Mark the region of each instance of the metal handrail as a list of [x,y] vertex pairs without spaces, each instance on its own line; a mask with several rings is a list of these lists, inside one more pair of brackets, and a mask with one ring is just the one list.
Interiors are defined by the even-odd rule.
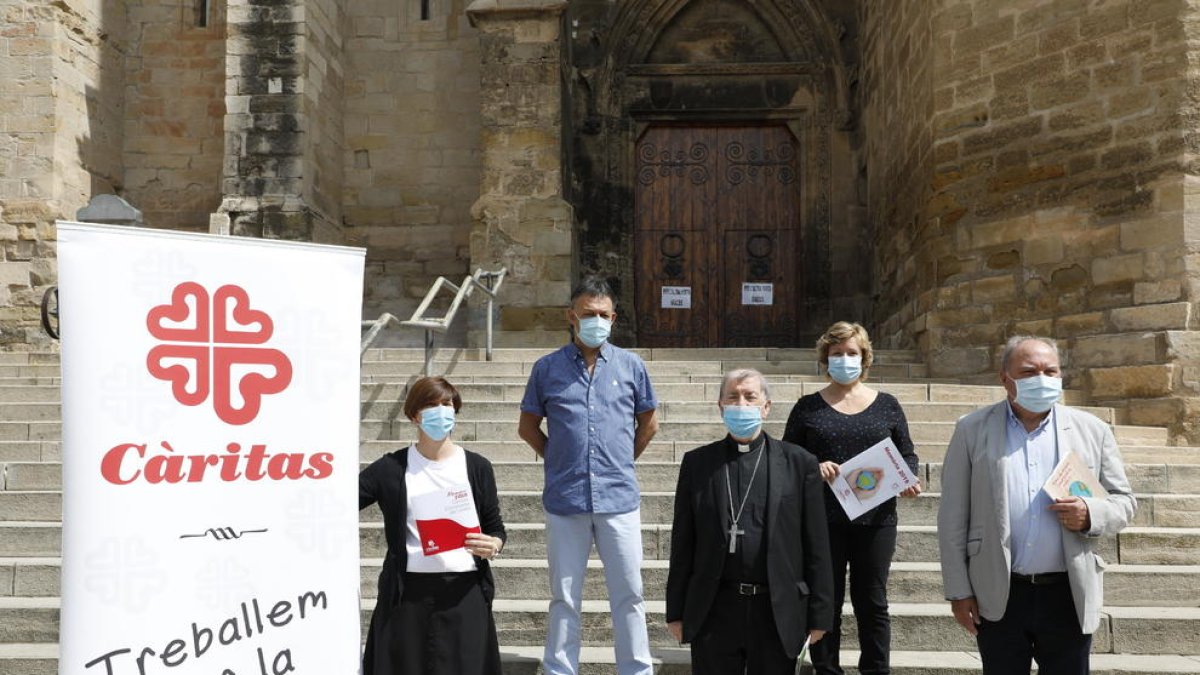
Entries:
[[[431,375],[434,346],[434,332],[445,332],[453,322],[459,308],[465,299],[469,298],[477,287],[487,296],[486,339],[486,361],[493,361],[493,339],[494,305],[498,293],[507,274],[507,267],[491,273],[477,268],[474,274],[466,276],[460,286],[441,276],[437,278],[419,306],[408,320],[402,322],[387,312],[374,321],[364,321],[362,325],[371,327],[362,343],[360,358],[385,326],[394,321],[401,325],[422,328],[425,332],[424,346],[425,350],[424,375]],[[455,292],[455,296],[444,316],[432,318],[424,315],[443,286]]]
[[370,327],[367,333],[362,339],[360,347],[360,360],[366,351],[377,338],[381,331],[388,325],[392,323],[400,324],[400,320],[395,316],[386,312],[374,320],[362,321],[362,327]]

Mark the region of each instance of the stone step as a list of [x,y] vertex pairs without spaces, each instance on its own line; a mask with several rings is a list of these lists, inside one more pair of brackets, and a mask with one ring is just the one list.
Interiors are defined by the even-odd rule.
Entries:
[[[1145,445],[1122,445],[1122,455],[1126,462],[1148,463],[1200,464],[1200,448],[1177,446]],[[533,451],[521,440],[505,441],[479,441],[463,442],[464,447],[484,455],[494,462],[507,462],[530,461],[536,459]],[[639,461],[652,462],[677,462],[682,460],[683,455],[702,444],[694,441],[669,441],[655,440],[649,445]],[[413,440],[409,438],[402,440],[364,440],[360,446],[360,456],[363,461],[372,461],[383,455],[404,447]],[[43,453],[46,461],[56,461],[61,455],[56,445],[36,444],[13,444],[16,450],[13,454],[18,458],[30,456],[39,451]],[[915,451],[922,460],[941,462],[944,455],[947,443],[915,443]],[[5,443],[0,441],[0,462],[5,455]]]
[[[923,402],[903,404],[909,423],[928,422],[952,422],[986,404],[956,403],[934,403]],[[711,422],[719,419],[719,409],[714,402],[669,402],[661,402],[658,410],[660,422]],[[0,420],[41,422],[61,420],[61,404],[53,402],[0,402]],[[474,421],[512,420],[519,417],[520,401],[475,400],[464,405],[459,414],[459,422]],[[360,418],[365,421],[407,421],[403,413],[403,401],[398,399],[379,399],[363,402],[360,408]],[[1115,419],[1115,412],[1112,408],[1096,407],[1081,407],[1086,411],[1111,424]],[[774,416],[786,420],[788,408],[775,408]]]
[[[768,376],[789,375],[803,375],[823,378],[819,363],[812,358],[801,360],[704,360],[646,361],[645,365],[651,378],[678,376],[706,376],[717,378],[732,369],[753,368]],[[456,362],[435,362],[432,373],[453,380],[463,377],[488,376],[520,377],[529,375],[535,361],[487,362],[460,361]],[[408,378],[422,375],[424,368],[424,362],[384,361],[363,361],[359,367],[362,377],[388,376]],[[870,370],[870,379],[906,378],[910,379],[925,378],[928,373],[925,364],[889,363],[876,363]],[[0,376],[53,376],[58,374],[56,366],[0,366]]]
[[[507,375],[485,374],[466,375],[461,373],[444,375],[456,386],[471,384],[489,384],[522,385],[527,384],[527,375]],[[654,375],[653,382],[656,387],[662,384],[718,384],[723,380],[722,375],[702,374]],[[959,380],[951,378],[936,378],[896,376],[885,376],[875,373],[870,380],[872,384],[932,384],[961,386]],[[361,384],[403,385],[413,382],[420,376],[416,373],[362,374]],[[827,377],[821,375],[797,374],[773,374],[768,378],[772,387],[778,383],[828,383]],[[53,381],[40,382],[35,379],[34,383],[53,384]],[[16,383],[27,383],[25,379],[21,379]]]
[[[1126,472],[1134,492],[1140,494],[1188,494],[1200,485],[1200,464],[1164,464],[1126,464]],[[20,492],[62,490],[62,462],[16,462],[0,462],[0,491]],[[525,448],[523,454],[526,461],[492,461],[500,490],[542,490],[544,486],[544,467],[539,461],[533,461],[533,452]],[[653,492],[671,492],[676,488],[680,463],[673,461],[659,461],[652,455],[649,459],[644,458],[635,465],[639,485],[642,490]],[[926,491],[940,492],[942,466],[940,462],[921,462],[917,473]],[[359,466],[364,468],[371,462],[363,461]]]
[[[1137,495],[1139,506],[1130,525],[1163,528],[1186,527],[1197,522],[1197,515],[1200,511],[1200,494],[1152,494]],[[57,491],[0,491],[0,521],[46,521],[61,520],[62,494]],[[507,521],[517,523],[540,523],[544,521],[541,490],[502,490],[499,495],[501,511]],[[915,525],[935,525],[940,498],[940,493],[927,492],[914,499],[900,499],[899,513],[902,523]],[[668,491],[643,491],[641,499],[641,515],[643,522],[653,524],[671,524],[673,517],[674,494]],[[381,520],[382,516],[378,509],[368,508],[359,513],[361,522],[373,522]]]
[[[1200,654],[1200,608],[1112,607],[1102,611],[1101,624],[1093,638],[1093,651],[1097,653],[1148,654]],[[924,604],[891,603],[890,608],[892,631],[892,647],[897,650],[966,651],[974,648],[974,640],[952,619],[947,602]],[[0,643],[52,643],[58,640],[59,598],[0,598]],[[543,600],[511,600],[497,598],[492,605],[500,643],[508,645],[540,645],[546,636],[547,602]],[[588,600],[582,603],[582,639],[585,645],[596,646],[611,644],[611,627],[607,601]],[[652,645],[662,647],[676,645],[665,627],[663,601],[647,600],[646,615]],[[843,639],[853,645],[856,639],[855,623],[847,605],[843,610]],[[371,603],[366,602],[361,613],[364,630],[370,618]]]
[[[1093,654],[1090,660],[1090,672],[1094,675],[1156,675],[1163,674],[1192,675],[1200,673],[1200,657],[1169,655]],[[982,671],[977,653],[972,651],[931,652],[925,651],[891,651],[890,656],[891,672],[897,675],[980,675]],[[58,647],[55,643],[0,645],[0,675],[58,675],[57,663]],[[504,675],[541,675],[541,645],[517,646],[502,645],[500,649]],[[688,675],[692,672],[688,647],[654,647],[651,651],[657,675]],[[580,654],[580,675],[616,675],[615,656],[611,647],[582,647]],[[847,673],[855,675],[860,672],[852,664],[857,663],[858,651],[842,650],[841,661]],[[807,663],[798,671],[808,675],[813,671]]]
[[[902,404],[909,423],[935,422],[953,423],[963,416],[989,404],[934,402],[910,402]],[[658,415],[660,422],[711,422],[720,420],[720,410],[714,401],[664,401],[660,400]],[[518,419],[521,410],[519,401],[468,400],[459,412],[459,421],[500,421]],[[59,411],[55,403],[43,404],[0,404],[0,419],[23,420],[52,420],[58,418]],[[362,403],[359,416],[365,421],[407,421],[403,413],[403,401],[398,399],[378,399]],[[1116,420],[1116,410],[1105,407],[1077,407],[1112,425]],[[790,408],[790,400],[787,405],[774,405],[770,418],[786,421]]]
[[[1159,607],[1200,607],[1200,597],[1193,592],[1200,582],[1200,566],[1145,566],[1112,564],[1108,567],[1105,577],[1105,603],[1110,607],[1143,606],[1151,597]],[[0,558],[0,596],[25,597],[57,597],[60,593],[60,558]],[[502,557],[493,562],[498,598],[549,600],[548,562],[541,560]],[[936,603],[943,600],[940,566],[933,562],[897,562],[892,564],[888,584],[889,601],[903,603]],[[646,560],[642,568],[645,598],[662,599],[665,595],[668,564],[666,560]],[[602,563],[598,560],[590,560],[584,590],[584,599],[602,600],[607,598]],[[361,567],[361,593],[364,598],[375,598],[382,559],[363,559]]]
[[[1004,398],[1004,390],[997,386],[917,383],[882,383],[871,381],[874,388],[891,394],[903,403],[929,402],[983,404],[995,402]],[[720,383],[714,380],[709,382],[655,383],[656,395],[663,402],[715,402],[719,395]],[[507,384],[455,383],[468,406],[480,401],[508,401],[519,402],[523,397],[526,381],[519,379]],[[60,389],[58,385],[33,385],[1,384],[7,380],[0,378],[0,402],[18,403],[25,402],[40,402],[53,403],[60,401]],[[402,402],[407,390],[407,384],[403,382],[379,382],[361,384],[361,397],[364,404],[382,402]],[[821,379],[804,382],[771,382],[771,395],[777,405],[789,404],[801,396],[815,392],[826,386],[826,382]],[[1069,404],[1082,405],[1087,402],[1081,391],[1067,390],[1063,398]]]
[[[675,348],[633,348],[629,350],[647,361],[696,361],[700,360],[747,361],[817,360],[817,351],[812,348],[782,348],[749,347],[745,348],[713,348],[697,349]],[[403,361],[423,364],[425,357],[424,348],[370,348],[362,356],[363,362],[382,361]],[[0,352],[0,365],[56,365],[60,363],[60,354],[56,352]],[[486,351],[481,348],[461,348],[443,347],[434,349],[434,362],[486,362]],[[498,348],[493,350],[492,362],[532,362],[553,350],[545,348]],[[919,353],[913,350],[877,350],[873,351],[875,364],[903,363],[908,364],[919,363]]]
[[[1095,551],[1107,562],[1120,564],[1193,565],[1200,557],[1200,528],[1153,528],[1131,527],[1114,537],[1102,538],[1095,543]],[[939,556],[935,525],[905,525],[900,526],[898,546],[895,560],[905,562],[928,562],[937,560]],[[544,558],[546,554],[544,526],[538,523],[515,523],[507,526],[510,540],[505,556],[524,558]],[[643,524],[643,555],[648,559],[668,559],[670,548],[670,526],[665,524]],[[382,557],[386,550],[381,523],[363,523],[360,528],[360,549],[362,557]]]
[[[1122,456],[1127,463],[1192,465],[1200,464],[1200,448],[1183,446],[1149,445],[1121,445]],[[0,463],[13,462],[48,462],[62,461],[61,444],[58,440],[36,441],[0,441]],[[535,454],[525,443],[515,439],[463,442],[466,447],[487,457],[492,461],[516,462],[535,460]],[[702,444],[697,442],[655,440],[649,445],[640,461],[668,462],[681,460],[684,454]],[[391,440],[364,440],[360,445],[360,456],[363,461],[373,461],[381,456],[406,446],[412,438]],[[921,460],[941,462],[946,449],[946,443],[915,443],[915,449]]]
[[[1101,538],[1095,542],[1095,552],[1110,563],[1136,565],[1194,565],[1200,551],[1200,528],[1154,528],[1130,527],[1116,536]],[[0,557],[51,557],[61,555],[61,523],[52,521],[0,521]],[[895,558],[896,562],[930,562],[938,559],[936,527],[932,525],[900,525]],[[510,521],[506,526],[509,538],[505,558],[544,559],[546,555],[544,525],[539,523],[519,523]],[[663,524],[642,524],[643,553],[646,559],[669,559],[670,541],[670,526]],[[381,522],[360,523],[360,553],[365,558],[381,557],[387,552]]]
[[[726,432],[723,424],[716,422],[687,422],[663,421],[655,438],[661,441],[684,441],[699,445],[723,437]],[[0,441],[52,441],[61,439],[61,421],[6,421],[0,423]],[[481,440],[517,439],[517,422],[515,417],[510,420],[482,421],[460,421],[455,428],[455,438],[465,443]],[[412,438],[412,423],[407,420],[365,420],[360,423],[360,440],[406,440]],[[1118,444],[1141,445],[1167,445],[1169,441],[1166,428],[1117,425],[1113,428]],[[954,422],[916,422],[909,423],[910,434],[915,444],[948,443],[954,428]],[[763,428],[776,437],[782,436],[786,422],[786,417],[766,420]]]
[[[1200,512],[1200,495],[1186,494],[1182,495],[1138,495],[1139,507],[1131,524],[1140,527],[1184,527],[1197,521],[1196,515]],[[61,519],[62,494],[56,491],[0,491],[0,520],[27,521],[49,521]],[[499,495],[501,512],[507,521],[517,523],[539,523],[544,521],[541,490],[501,491]],[[901,522],[916,525],[935,525],[940,498],[940,493],[924,493],[918,498],[900,500],[898,509]],[[641,497],[641,516],[643,523],[668,524],[673,520],[674,492],[644,492]],[[383,515],[375,507],[360,511],[361,522],[381,521]]]

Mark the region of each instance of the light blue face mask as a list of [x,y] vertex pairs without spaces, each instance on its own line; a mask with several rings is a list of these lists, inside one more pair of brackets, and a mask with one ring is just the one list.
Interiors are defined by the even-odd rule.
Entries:
[[612,322],[599,316],[591,316],[580,319],[579,324],[578,337],[584,344],[591,348],[597,348],[607,341],[610,335]]
[[847,385],[851,384],[859,379],[862,373],[862,358],[860,354],[859,356],[830,356],[828,359],[828,373],[832,379],[840,384]]
[[755,436],[762,424],[762,408],[755,406],[724,406],[722,412],[723,420],[731,436],[741,440],[751,439]]
[[1037,414],[1048,412],[1059,399],[1062,392],[1062,378],[1043,375],[1035,375],[1030,377],[1015,380],[1016,390],[1015,402],[1024,409]]
[[431,439],[435,441],[441,441],[449,436],[455,425],[455,412],[452,406],[439,405],[424,409],[420,413],[420,429]]

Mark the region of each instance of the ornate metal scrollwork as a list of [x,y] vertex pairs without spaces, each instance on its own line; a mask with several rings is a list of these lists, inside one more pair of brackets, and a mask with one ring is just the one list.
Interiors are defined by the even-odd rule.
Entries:
[[726,178],[733,185],[741,184],[748,177],[755,178],[761,172],[765,178],[775,175],[781,184],[788,185],[794,182],[796,175],[794,164],[796,154],[794,146],[790,143],[780,143],[773,151],[767,147],[761,150],[754,148],[747,150],[742,143],[736,141],[728,144],[725,149],[725,156],[728,163]]
[[661,151],[652,143],[643,143],[638,150],[638,166],[637,179],[644,186],[652,185],[658,176],[667,177],[673,174],[680,178],[686,173],[693,185],[703,184],[710,178],[707,166],[710,151],[707,145],[698,142],[693,144],[688,151],[665,149]]

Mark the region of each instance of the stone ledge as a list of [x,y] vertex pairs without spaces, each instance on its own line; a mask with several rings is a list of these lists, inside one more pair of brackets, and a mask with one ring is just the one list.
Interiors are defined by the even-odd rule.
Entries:
[[562,13],[567,7],[567,0],[475,0],[466,9],[467,15],[473,27],[478,19],[495,15],[540,15],[544,14],[557,15]]

